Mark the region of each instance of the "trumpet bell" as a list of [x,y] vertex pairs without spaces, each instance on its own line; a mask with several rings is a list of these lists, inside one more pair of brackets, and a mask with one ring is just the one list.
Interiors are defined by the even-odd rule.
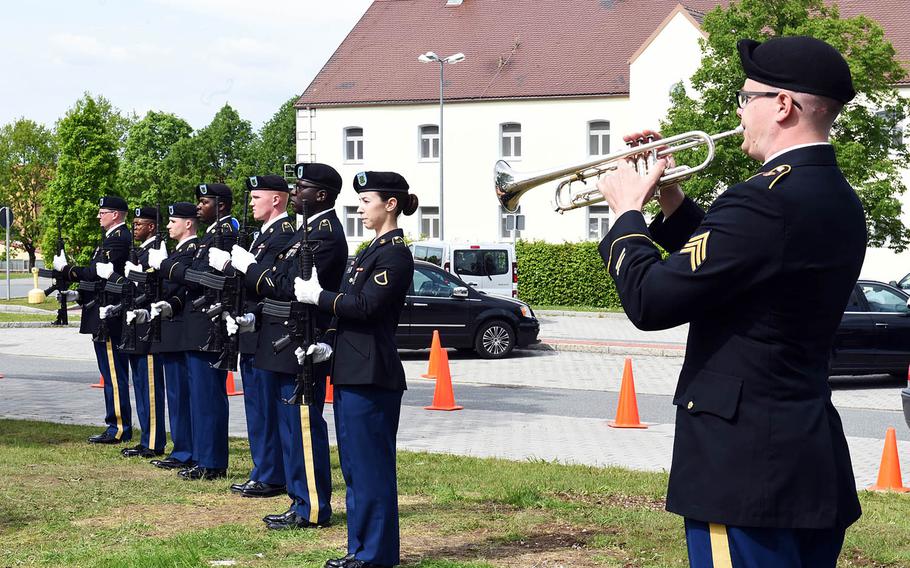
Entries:
[[517,179],[517,173],[505,160],[498,160],[494,167],[494,182],[496,195],[502,207],[510,213],[515,213],[519,206],[519,201],[521,197],[530,187],[522,189]]

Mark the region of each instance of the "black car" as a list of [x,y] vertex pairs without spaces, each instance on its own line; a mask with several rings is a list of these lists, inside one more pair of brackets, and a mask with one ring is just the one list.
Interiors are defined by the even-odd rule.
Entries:
[[521,301],[483,294],[474,290],[456,276],[428,262],[415,261],[414,275],[395,338],[400,349],[424,349],[430,347],[433,331],[438,329],[443,347],[476,351],[482,358],[495,359],[508,356],[514,348],[527,346],[538,341],[539,323],[529,306]]
[[910,308],[907,304],[909,298],[908,293],[892,285],[870,280],[859,280],[855,286],[836,334],[830,374],[890,374],[906,378],[910,362]]

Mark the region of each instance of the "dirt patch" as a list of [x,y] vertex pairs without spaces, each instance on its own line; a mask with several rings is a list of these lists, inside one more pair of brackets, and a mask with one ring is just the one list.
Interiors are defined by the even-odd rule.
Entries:
[[842,552],[840,559],[843,565],[849,567],[876,568],[885,568],[895,565],[879,563],[866,557],[859,551],[855,549],[850,549],[852,550]]
[[620,507],[625,509],[642,508],[655,511],[664,511],[666,503],[665,499],[648,497],[639,495],[600,495],[584,494],[568,492],[557,492],[551,495],[563,501],[571,502],[583,503],[587,505]]

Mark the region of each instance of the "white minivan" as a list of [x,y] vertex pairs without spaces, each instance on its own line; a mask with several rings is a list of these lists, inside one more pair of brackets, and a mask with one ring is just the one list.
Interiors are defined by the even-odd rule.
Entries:
[[517,298],[517,262],[513,245],[509,243],[455,243],[438,241],[419,241],[412,243],[410,247],[415,259],[430,262],[457,276],[479,292],[511,298]]

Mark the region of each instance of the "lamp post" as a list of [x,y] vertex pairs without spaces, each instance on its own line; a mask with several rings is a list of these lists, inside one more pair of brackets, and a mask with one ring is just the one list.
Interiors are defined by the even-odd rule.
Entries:
[[418,55],[418,61],[425,63],[435,62],[439,64],[440,79],[439,84],[439,109],[440,113],[439,122],[439,234],[440,240],[444,240],[444,208],[443,204],[444,190],[443,145],[443,119],[444,97],[444,64],[455,64],[465,59],[464,53],[458,53],[445,57],[441,57],[431,51]]

